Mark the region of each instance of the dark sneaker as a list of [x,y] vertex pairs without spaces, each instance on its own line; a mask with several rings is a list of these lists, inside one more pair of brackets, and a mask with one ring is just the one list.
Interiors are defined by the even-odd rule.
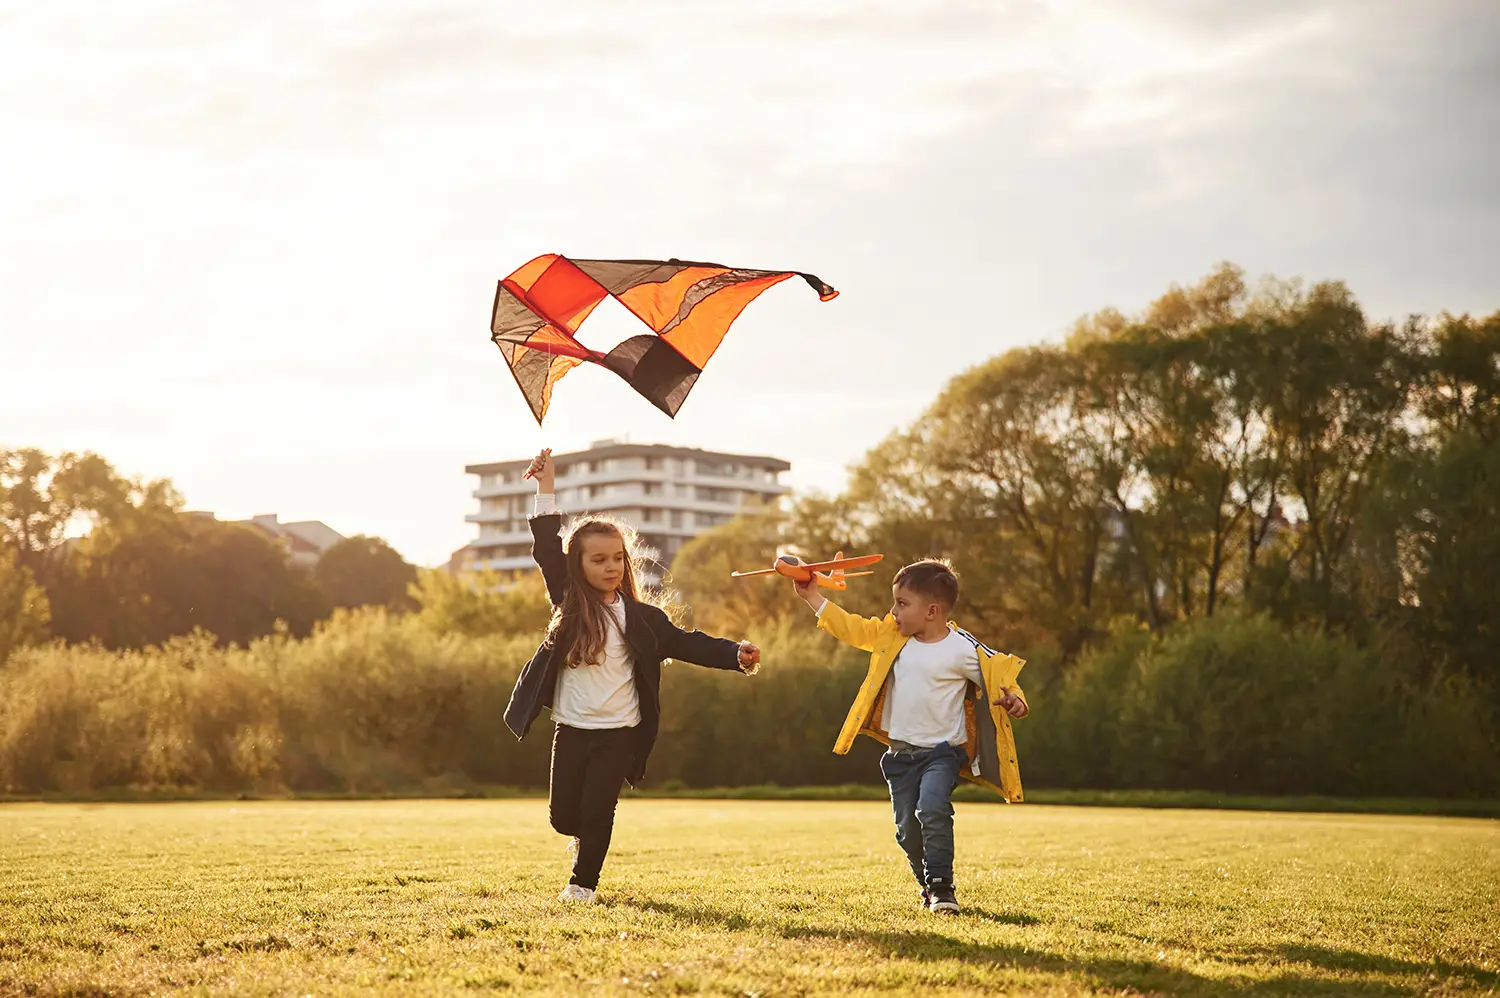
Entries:
[[960,910],[953,886],[947,882],[937,881],[927,887],[927,893],[929,897],[928,910],[934,913],[957,914]]

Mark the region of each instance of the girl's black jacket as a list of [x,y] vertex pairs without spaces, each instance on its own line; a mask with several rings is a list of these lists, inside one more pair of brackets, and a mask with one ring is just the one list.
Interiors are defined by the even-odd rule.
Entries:
[[[625,597],[626,641],[631,651],[641,719],[636,729],[635,756],[626,779],[633,785],[639,784],[659,729],[661,663],[668,658],[728,671],[739,671],[737,642],[679,628],[658,607]],[[565,654],[545,641],[519,675],[503,719],[518,738],[524,738],[543,708],[553,706],[558,671]],[[532,555],[542,571],[552,605],[561,606],[567,586],[568,566],[560,534],[561,514],[548,514],[530,518],[533,541]]]

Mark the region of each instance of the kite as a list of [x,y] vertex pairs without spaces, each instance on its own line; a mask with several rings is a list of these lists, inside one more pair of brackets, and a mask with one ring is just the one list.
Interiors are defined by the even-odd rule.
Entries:
[[[670,417],[674,417],[735,319],[764,290],[793,276],[800,276],[827,302],[839,293],[815,276],[800,272],[745,269],[676,260],[574,260],[554,253],[536,257],[498,283],[492,315],[492,338],[503,354],[532,413],[541,426],[557,382],[579,363],[590,362],[611,369],[641,395]],[[653,331],[627,338],[605,353],[589,349],[576,339],[578,328],[606,296],[612,297]]]

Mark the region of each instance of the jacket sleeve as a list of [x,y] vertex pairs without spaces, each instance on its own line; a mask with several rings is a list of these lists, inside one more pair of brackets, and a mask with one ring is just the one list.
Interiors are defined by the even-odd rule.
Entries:
[[731,639],[716,637],[697,630],[683,630],[672,623],[665,613],[660,613],[660,634],[663,657],[724,671],[740,671],[739,660],[739,643]]
[[555,606],[561,606],[566,590],[568,575],[567,561],[560,534],[562,516],[554,513],[531,517],[529,523],[533,537],[532,556],[542,572],[551,603]]
[[888,626],[886,620],[862,617],[848,612],[830,601],[826,601],[819,615],[818,627],[842,642],[867,652],[873,652],[883,630]]

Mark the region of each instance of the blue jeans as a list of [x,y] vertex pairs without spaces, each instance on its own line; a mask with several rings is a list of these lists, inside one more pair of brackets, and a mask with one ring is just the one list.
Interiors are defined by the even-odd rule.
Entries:
[[953,883],[954,840],[952,794],[958,783],[960,767],[968,762],[964,747],[944,744],[928,749],[889,749],[881,758],[881,769],[890,789],[896,827],[896,840],[906,854],[919,885],[925,888],[937,882]]

